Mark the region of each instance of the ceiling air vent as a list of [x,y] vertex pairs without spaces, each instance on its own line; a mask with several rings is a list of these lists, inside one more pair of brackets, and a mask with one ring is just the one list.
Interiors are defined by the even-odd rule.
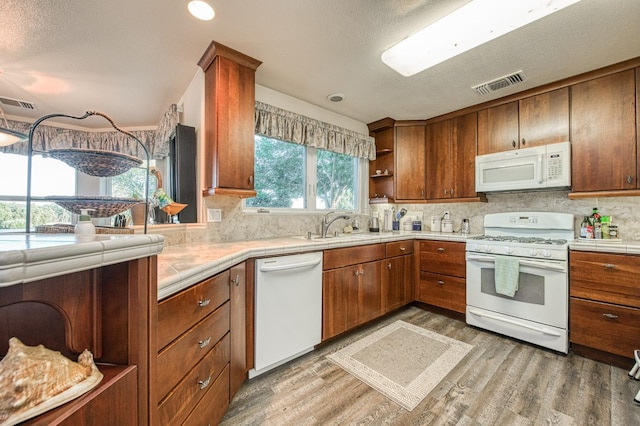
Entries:
[[36,109],[35,103],[31,102],[25,101],[9,98],[4,97],[0,97],[0,103],[4,105],[21,108],[32,110]]
[[521,69],[520,71],[495,79],[491,81],[480,84],[472,87],[472,89],[478,93],[478,94],[485,95],[501,89],[521,83],[525,81],[525,77]]

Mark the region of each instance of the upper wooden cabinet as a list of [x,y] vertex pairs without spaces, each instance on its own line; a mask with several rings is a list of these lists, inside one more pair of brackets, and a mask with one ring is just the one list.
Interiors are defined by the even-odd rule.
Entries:
[[425,200],[425,195],[426,176],[425,169],[425,121],[397,121],[395,124],[395,196],[396,200]]
[[539,94],[478,111],[478,155],[500,152],[516,149],[550,144],[569,140],[569,89],[565,87],[559,89]]
[[638,189],[637,172],[636,118],[635,101],[636,92],[635,81],[635,70],[631,69],[572,85],[571,90],[571,129],[572,151],[572,191],[578,192]]
[[205,73],[205,145],[204,150],[205,184],[204,195],[233,195],[243,197],[252,197],[256,195],[254,188],[254,119],[255,97],[255,72],[261,62],[216,42],[211,43],[198,63]]
[[395,139],[395,120],[388,118],[384,118],[368,125],[370,136],[374,137],[376,146],[376,159],[369,162],[370,179],[369,180],[369,203],[386,203],[395,201],[394,192],[394,171],[395,163],[394,159]]
[[427,172],[426,176],[428,200],[446,200],[477,197],[475,190],[475,164],[477,133],[477,115],[476,112],[427,125],[426,136],[426,154]]

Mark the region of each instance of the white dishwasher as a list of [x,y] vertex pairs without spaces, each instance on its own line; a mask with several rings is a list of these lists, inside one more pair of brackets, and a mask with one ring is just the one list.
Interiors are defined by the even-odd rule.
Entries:
[[256,260],[255,301],[255,366],[249,373],[249,379],[270,370],[312,350],[321,340],[322,318],[322,251],[304,254],[262,259]]

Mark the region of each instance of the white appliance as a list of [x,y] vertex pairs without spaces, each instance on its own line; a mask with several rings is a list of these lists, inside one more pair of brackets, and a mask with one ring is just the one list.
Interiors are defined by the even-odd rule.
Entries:
[[255,366],[249,373],[249,379],[270,370],[312,350],[321,341],[322,319],[322,251],[304,254],[261,259],[256,260],[255,303]]
[[566,188],[571,185],[571,154],[570,141],[560,143],[476,156],[476,181],[475,188],[476,192],[492,192]]
[[[466,285],[466,323],[565,353],[568,351],[568,243],[575,238],[573,214],[537,212],[515,212],[486,215],[484,219],[485,235],[468,239],[466,245],[466,266],[467,270]],[[511,265],[515,261],[517,289],[512,297],[504,294],[497,289],[496,263],[499,257],[510,259]]]

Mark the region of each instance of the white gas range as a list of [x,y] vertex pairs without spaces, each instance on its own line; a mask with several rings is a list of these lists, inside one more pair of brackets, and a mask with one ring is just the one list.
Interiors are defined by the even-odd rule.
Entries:
[[568,353],[568,245],[575,237],[573,214],[538,212],[513,212],[486,215],[484,219],[485,235],[468,239],[466,245],[467,282],[466,297],[467,301],[466,320],[469,324],[565,353]]

